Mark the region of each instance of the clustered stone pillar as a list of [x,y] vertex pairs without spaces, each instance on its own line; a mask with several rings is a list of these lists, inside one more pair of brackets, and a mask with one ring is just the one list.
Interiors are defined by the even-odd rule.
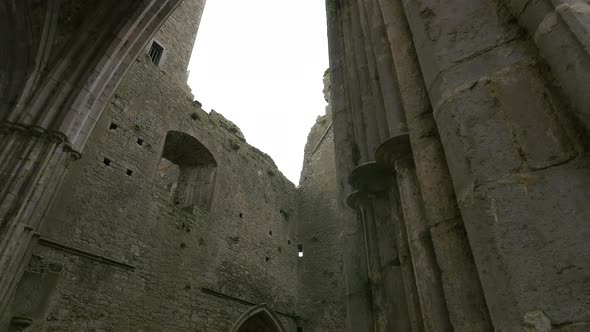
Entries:
[[[327,0],[331,69],[333,86],[341,86],[341,93],[332,95],[332,104],[339,104],[339,117],[346,120],[346,126],[335,127],[336,163],[342,165],[339,182],[348,177],[358,192],[351,195],[352,205],[362,212],[364,229],[374,233],[371,224],[389,217],[396,234],[377,231],[378,237],[368,236],[363,244],[369,253],[382,250],[380,237],[388,236],[402,266],[408,261],[411,266],[413,287],[401,286],[412,330],[441,331],[506,331],[555,326],[590,326],[590,315],[584,309],[590,301],[587,277],[590,273],[590,247],[586,240],[590,233],[587,190],[590,186],[590,173],[587,153],[589,140],[587,79],[590,75],[590,5],[580,0],[524,1],[511,0],[447,1]],[[390,184],[391,195],[386,196],[372,188],[379,181]],[[384,201],[392,207],[390,215],[380,212]],[[415,327],[414,313],[421,314],[421,326]],[[420,301],[417,309],[411,304],[415,293]],[[349,193],[355,188],[342,185],[339,190]],[[387,303],[389,299],[373,298],[373,302]],[[370,164],[374,178],[365,175]],[[539,55],[546,57],[549,67],[540,61]],[[411,259],[403,258],[406,249]]]
[[71,161],[79,158],[79,154],[65,141],[65,137],[58,132],[52,132],[36,127],[29,128],[4,122],[0,126],[0,192],[0,266],[0,293],[1,303],[0,312],[4,309],[22,275],[28,260],[28,254],[35,239],[38,235],[37,231],[54,196],[57,191],[68,166]]
[[330,67],[331,89],[329,105],[331,105],[334,131],[339,132],[339,136],[335,143],[335,149],[339,159],[336,165],[338,192],[338,202],[342,223],[342,242],[343,272],[346,288],[347,331],[374,331],[371,299],[364,246],[364,237],[363,228],[358,213],[354,213],[346,208],[347,204],[348,193],[352,192],[352,188],[348,182],[348,175],[359,161],[361,148],[356,142],[357,132],[353,125],[354,116],[350,110],[350,100],[349,95],[350,83],[348,79],[349,73],[345,64],[347,57],[343,38],[344,30],[341,23],[346,15],[344,11],[330,11],[327,18],[328,32],[330,42]]
[[402,134],[387,141],[379,147],[376,154],[377,162],[390,169],[395,169],[398,187],[393,188],[398,193],[403,211],[403,226],[407,234],[407,241],[413,264],[417,293],[419,298],[425,331],[448,331],[452,330],[448,315],[440,274],[435,255],[429,228],[425,216],[422,199],[418,185],[408,134]]
[[[404,271],[409,271],[401,267],[398,251],[401,243],[405,243],[407,239],[396,239],[397,229],[392,221],[392,216],[388,207],[387,192],[391,184],[392,177],[391,172],[383,168],[379,168],[375,162],[369,162],[357,166],[352,172],[349,178],[349,183],[357,190],[351,193],[348,200],[349,205],[358,211],[358,215],[362,223],[365,236],[364,243],[371,292],[375,326],[375,331],[397,331],[408,330],[412,327],[417,328],[417,317],[410,317],[417,314],[411,305],[413,294],[407,294],[404,285],[408,278],[413,276],[404,275]],[[408,283],[413,285],[413,279]]]

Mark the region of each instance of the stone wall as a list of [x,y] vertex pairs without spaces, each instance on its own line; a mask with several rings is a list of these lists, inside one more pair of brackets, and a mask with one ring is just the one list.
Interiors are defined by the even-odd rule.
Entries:
[[[182,2],[153,39],[165,47],[165,58],[156,64],[143,52],[132,65],[97,123],[80,160],[73,163],[37,237],[37,243],[18,287],[9,315],[13,330],[23,326],[43,331],[228,331],[244,313],[263,304],[277,315],[287,331],[343,331],[345,314],[340,235],[340,216],[338,211],[332,126],[329,114],[319,117],[309,136],[300,187],[296,188],[282,174],[268,155],[249,145],[238,127],[218,112],[206,113],[187,91],[184,76],[204,2],[200,0]],[[297,257],[301,247],[305,257]]]
[[[38,245],[34,253],[35,260],[61,267],[52,294],[44,309],[47,319],[33,322],[36,329],[61,330],[96,326],[108,330],[190,330],[198,328],[209,331],[226,330],[248,307],[243,304],[213,298],[201,289],[206,288],[254,303],[267,303],[273,309],[294,314],[297,297],[297,240],[296,213],[288,221],[280,210],[296,210],[298,202],[295,188],[265,156],[240,140],[197,106],[146,57],[141,57],[132,67],[99,122],[82,158],[73,167],[41,233],[43,238],[132,266],[132,270],[75,254],[53,246]],[[211,151],[217,162],[217,172],[210,211],[188,211],[172,204],[168,190],[154,183],[167,133],[171,130],[186,133],[196,138]],[[294,324],[288,317],[285,323]]]
[[309,135],[305,150],[304,161],[299,188],[300,195],[299,214],[299,238],[304,254],[300,259],[299,282],[299,303],[302,314],[308,321],[303,326],[306,331],[345,331],[345,295],[344,280],[342,274],[343,265],[342,258],[342,228],[340,211],[337,207],[337,194],[332,122],[329,114],[318,117]]
[[[584,47],[588,34],[588,4],[582,1],[453,0],[444,1],[327,0],[336,161],[340,196],[346,196],[368,236],[344,252],[345,265],[365,252],[369,263],[367,290],[372,311],[369,319],[352,299],[347,299],[349,321],[372,321],[377,331],[405,331],[411,328],[392,325],[409,318],[412,331],[539,331],[588,330],[590,251],[586,239],[590,229],[584,222],[589,216],[587,189],[590,185],[588,157],[588,119],[583,96],[590,52]],[[404,293],[407,312],[384,313],[383,305],[400,298],[387,294],[383,267],[377,264],[384,252],[372,242],[373,226],[379,223],[378,206],[390,208],[389,222],[397,229],[389,241],[396,244],[404,283],[396,285],[398,295]],[[346,282],[360,280],[361,268],[345,272]]]
[[[144,53],[132,65],[96,126],[80,160],[74,163],[40,233],[40,238],[16,294],[12,312],[13,316],[32,318],[32,330],[63,331],[76,330],[227,331],[243,313],[256,304],[265,303],[278,314],[288,331],[296,330],[298,287],[298,194],[294,185],[286,179],[267,155],[247,144],[238,128],[218,113],[208,114],[186,93],[184,75],[204,2],[186,0],[166,23],[155,38],[167,48],[167,60],[157,67]],[[210,195],[208,205],[196,207],[175,205],[169,185],[183,174],[175,163],[187,162],[198,166],[207,153],[212,155],[214,167],[211,187],[198,195]],[[162,155],[169,132],[182,133],[202,146],[196,154]],[[179,152],[187,142],[179,141]]]
[[[183,0],[179,6],[164,23],[153,39],[164,47],[164,52],[160,66],[161,70],[171,78],[176,80],[183,88],[188,89],[186,82],[188,75],[187,69],[203,12],[206,4],[206,0]],[[146,46],[146,53],[151,45],[151,40]]]

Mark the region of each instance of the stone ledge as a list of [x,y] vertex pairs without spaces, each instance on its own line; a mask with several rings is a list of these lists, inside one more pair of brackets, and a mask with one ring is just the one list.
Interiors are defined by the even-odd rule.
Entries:
[[40,237],[38,241],[38,244],[58,250],[72,254],[90,259],[105,264],[114,266],[132,271],[135,270],[135,266],[113,259],[100,255],[96,254],[77,248],[72,247],[68,245],[57,242],[46,238]]

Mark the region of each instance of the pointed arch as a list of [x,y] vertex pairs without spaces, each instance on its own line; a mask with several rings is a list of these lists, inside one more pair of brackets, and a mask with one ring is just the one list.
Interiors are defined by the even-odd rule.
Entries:
[[234,324],[230,330],[230,332],[242,332],[244,327],[248,324],[254,322],[265,325],[263,326],[269,330],[266,331],[273,332],[284,332],[286,331],[280,320],[274,311],[269,307],[266,304],[262,303],[251,308],[240,316],[240,317]]

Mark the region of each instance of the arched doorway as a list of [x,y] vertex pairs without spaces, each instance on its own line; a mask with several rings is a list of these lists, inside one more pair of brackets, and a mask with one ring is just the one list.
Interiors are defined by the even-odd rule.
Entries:
[[241,316],[236,322],[230,331],[233,332],[286,332],[282,324],[274,312],[264,304],[261,304],[250,309]]

